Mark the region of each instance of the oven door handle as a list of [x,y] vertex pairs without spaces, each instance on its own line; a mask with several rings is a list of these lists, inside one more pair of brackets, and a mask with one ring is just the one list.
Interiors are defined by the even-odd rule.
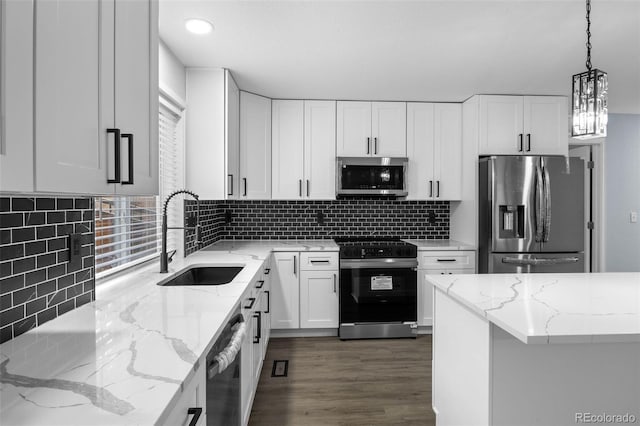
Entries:
[[405,259],[346,259],[340,260],[340,269],[384,269],[417,268],[418,264],[417,260],[414,258],[407,258]]

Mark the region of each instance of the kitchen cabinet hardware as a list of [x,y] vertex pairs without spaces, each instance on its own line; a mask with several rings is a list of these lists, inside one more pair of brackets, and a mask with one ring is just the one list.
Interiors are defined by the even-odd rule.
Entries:
[[293,257],[293,274],[296,275],[297,275],[297,269],[296,265],[297,261],[297,257],[295,254]]
[[261,317],[261,313],[262,312],[258,311],[254,313],[253,317],[257,319],[257,331],[256,336],[254,336],[253,344],[260,344],[262,323]]
[[374,137],[374,155],[378,153],[378,138],[376,137]]
[[322,260],[310,260],[310,263],[314,264],[319,263],[329,264],[331,260],[325,259]]
[[310,195],[310,182],[307,178],[306,183],[306,194],[308,198]]
[[436,193],[436,197],[440,198],[440,181],[438,180],[435,182],[437,183],[436,187],[437,189]]
[[457,259],[449,258],[436,258],[437,262],[455,262],[456,260]]
[[271,269],[270,268],[266,268],[264,271],[264,273],[265,275],[269,275]]
[[433,197],[433,180],[429,180],[429,197]]
[[189,424],[189,426],[197,426],[199,420],[202,414],[202,408],[198,407],[190,407],[188,410],[188,415],[193,415]]
[[114,134],[114,178],[112,179],[107,178],[107,183],[120,183],[121,180],[120,175],[120,154],[121,136],[120,129],[116,128],[107,128],[107,134]]
[[246,177],[241,179],[243,179],[243,196],[247,197],[247,179]]
[[265,290],[264,293],[266,294],[267,298],[267,307],[266,311],[263,312],[266,313],[270,313],[270,292],[269,290]]
[[337,278],[336,274],[333,274],[333,292],[336,293],[337,291]]
[[120,183],[124,185],[134,184],[133,176],[134,172],[134,161],[133,154],[134,156],[133,143],[133,134],[129,133],[122,133],[121,138],[127,139],[128,143],[128,170],[129,175],[127,180]]
[[252,309],[255,303],[256,299],[257,298],[248,298],[249,302],[249,304],[248,305],[243,308],[245,309]]
[[523,134],[520,133],[518,136],[518,152],[522,152],[523,150]]
[[367,137],[367,155],[370,155],[370,137]]
[[255,288],[258,288],[259,289],[263,287],[265,282],[264,280],[259,280],[256,282],[261,284],[258,284],[260,285],[256,284]]
[[227,195],[230,196],[234,195],[233,192],[233,174],[228,174],[228,185],[229,191],[228,189]]
[[527,147],[526,151],[529,152],[531,151],[531,135],[529,132],[527,135]]
[[302,197],[302,181],[303,180],[299,179],[299,196]]

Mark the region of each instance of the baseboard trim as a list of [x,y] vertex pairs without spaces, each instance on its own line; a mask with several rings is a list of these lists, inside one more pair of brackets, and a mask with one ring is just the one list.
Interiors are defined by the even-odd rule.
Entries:
[[272,329],[270,336],[271,338],[312,337],[331,337],[338,336],[338,328],[334,329]]

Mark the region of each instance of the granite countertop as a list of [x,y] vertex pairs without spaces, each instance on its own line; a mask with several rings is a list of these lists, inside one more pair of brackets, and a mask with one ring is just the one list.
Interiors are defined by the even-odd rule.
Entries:
[[[176,258],[169,266],[169,274],[160,274],[158,262],[99,285],[96,291],[96,301],[69,312],[0,346],[0,424],[5,425],[23,424],[70,425],[148,425],[160,422],[168,415],[168,408],[180,395],[182,385],[191,379],[199,359],[209,351],[223,326],[229,319],[251,281],[261,270],[264,261],[273,250],[306,251],[337,251],[339,247],[331,240],[286,241],[222,241],[184,258]],[[187,266],[197,264],[213,264],[245,267],[230,284],[210,287],[159,287],[156,283]]]
[[431,275],[427,275],[426,279],[452,298],[511,334],[521,341],[528,344],[624,342],[640,342],[640,273],[581,273],[559,274],[539,274]]
[[419,239],[403,239],[403,241],[416,245],[418,251],[430,251],[449,250],[453,251],[468,250],[476,250],[476,247],[473,245],[458,241],[454,240],[441,240]]

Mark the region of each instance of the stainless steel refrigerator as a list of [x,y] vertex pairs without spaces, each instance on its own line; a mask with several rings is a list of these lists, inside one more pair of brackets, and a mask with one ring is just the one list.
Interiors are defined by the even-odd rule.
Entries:
[[532,156],[493,156],[479,159],[479,273],[492,273],[585,272],[584,250],[584,161],[580,158]]

